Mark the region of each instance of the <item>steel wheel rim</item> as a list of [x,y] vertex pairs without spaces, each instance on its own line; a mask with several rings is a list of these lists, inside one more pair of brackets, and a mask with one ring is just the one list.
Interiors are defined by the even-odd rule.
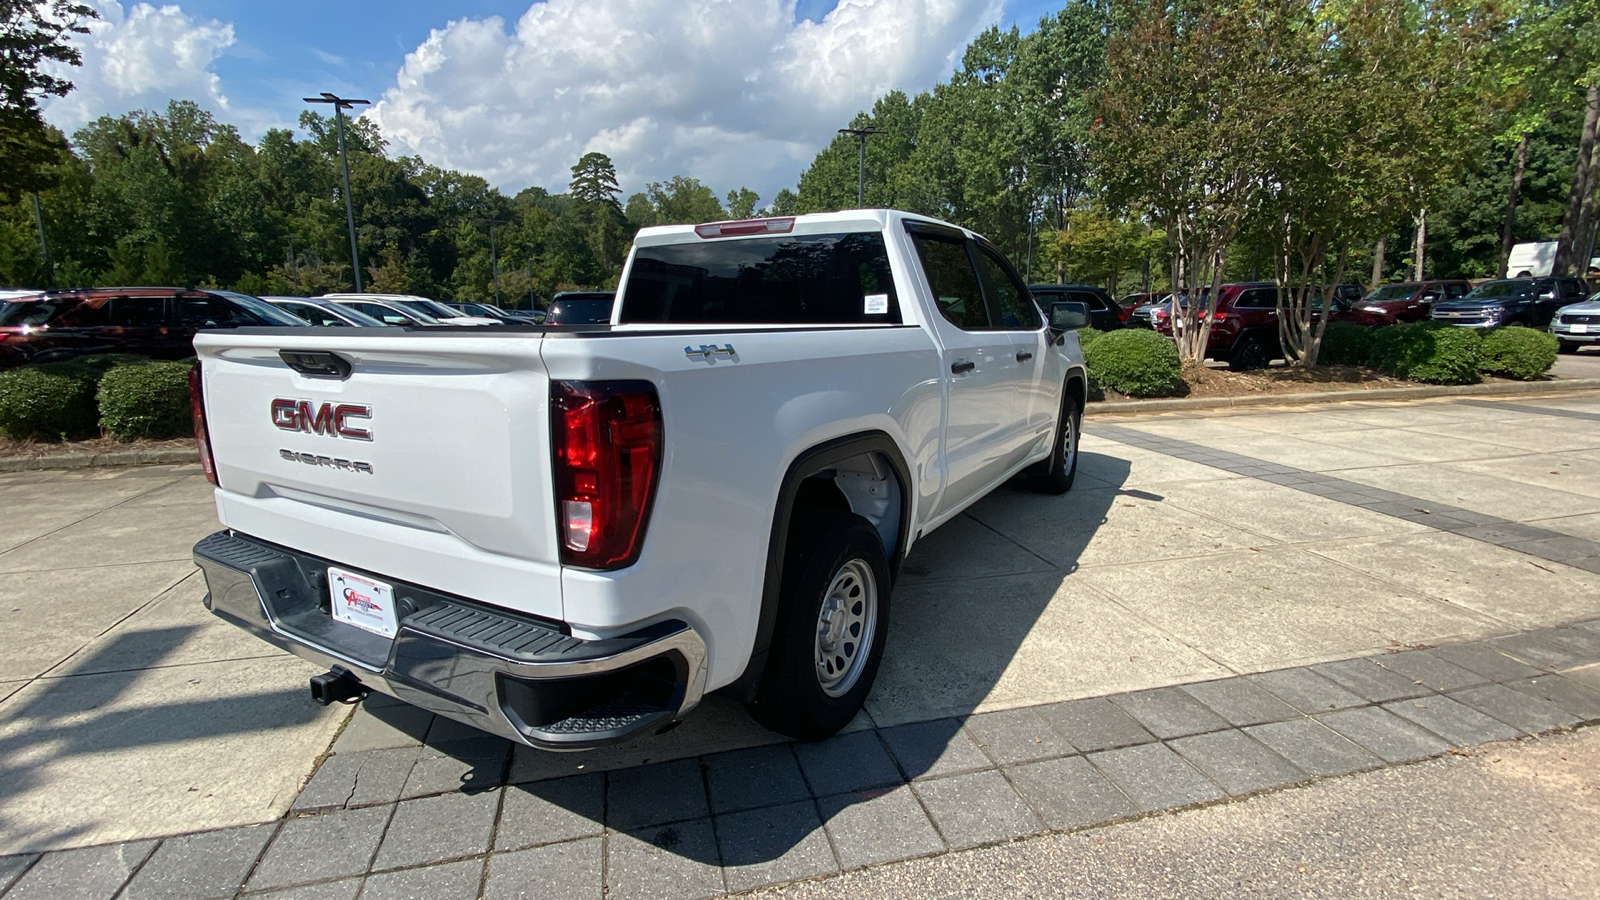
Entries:
[[1063,466],[1062,470],[1064,474],[1072,472],[1074,468],[1078,442],[1078,433],[1076,416],[1069,412],[1063,419],[1063,427],[1062,441],[1063,451],[1062,460]]
[[872,569],[863,559],[851,559],[837,571],[823,597],[818,617],[814,645],[814,660],[820,687],[829,697],[839,697],[850,691],[859,681],[869,657],[875,633],[878,606],[876,580]]

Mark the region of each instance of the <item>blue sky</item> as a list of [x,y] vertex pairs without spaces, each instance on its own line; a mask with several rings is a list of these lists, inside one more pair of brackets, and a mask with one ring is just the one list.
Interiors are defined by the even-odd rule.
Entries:
[[[533,28],[518,31],[531,0],[457,0],[447,5],[419,0],[272,0],[164,0],[164,5],[94,0],[105,20],[85,48],[85,67],[72,73],[79,91],[47,107],[47,116],[69,131],[90,118],[184,97],[197,100],[254,139],[269,127],[293,125],[306,97],[326,90],[383,102],[374,112],[397,153],[420,152],[431,162],[479,173],[508,190],[532,184],[559,187],[566,166],[586,149],[603,149],[616,159],[627,190],[677,173],[698,176],[723,192],[737,179],[765,196],[787,185],[837,126],[890,86],[916,92],[947,76],[966,40],[988,23],[1019,24],[1026,32],[1061,3],[1042,0],[797,0],[790,22],[775,21],[782,0],[549,0]],[[718,23],[685,24],[682,9],[702,3]],[[604,37],[632,28],[638,33],[609,46]],[[740,75],[735,79],[704,77],[722,66]]]

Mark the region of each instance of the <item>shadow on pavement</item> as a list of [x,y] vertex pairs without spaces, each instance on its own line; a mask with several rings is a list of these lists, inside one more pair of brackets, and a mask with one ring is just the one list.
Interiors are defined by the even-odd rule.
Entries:
[[[849,731],[819,743],[792,743],[751,723],[735,699],[713,694],[677,731],[586,754],[550,754],[518,747],[485,754],[481,741],[463,742],[460,727],[441,718],[419,727],[415,709],[381,700],[367,714],[424,742],[416,764],[454,765],[458,782],[438,789],[471,792],[509,783],[496,849],[517,849],[505,836],[524,833],[523,847],[614,830],[626,844],[711,866],[762,866],[823,838],[819,830],[828,822],[848,818],[848,830],[871,834],[874,818],[912,812],[916,802],[903,785],[971,753],[990,766],[962,729],[965,719],[995,690],[1119,496],[1160,497],[1121,489],[1130,471],[1126,460],[1083,452],[1078,485],[1063,497],[1030,493],[1021,482],[1007,484],[916,545],[893,591],[887,654],[867,707],[874,721],[858,720]],[[1035,553],[1003,534],[1034,517],[1051,544],[1047,554]],[[414,768],[404,794],[416,797]]]
[[[58,845],[95,827],[93,822],[45,831],[16,813],[26,804],[37,804],[37,798],[28,796],[47,782],[50,766],[93,766],[95,759],[132,749],[169,745],[280,726],[301,724],[318,716],[302,691],[236,692],[208,699],[164,699],[140,681],[198,630],[194,625],[126,631],[78,660],[63,675],[39,679],[8,699],[0,723],[0,834],[8,846],[22,846],[46,839]],[[114,795],[120,786],[109,781],[95,786]],[[128,659],[144,660],[138,668],[129,668]],[[55,798],[54,802],[72,804],[71,796]]]

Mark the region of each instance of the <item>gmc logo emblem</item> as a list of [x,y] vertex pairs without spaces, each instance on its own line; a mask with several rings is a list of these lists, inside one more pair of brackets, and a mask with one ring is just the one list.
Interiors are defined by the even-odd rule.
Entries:
[[363,405],[324,403],[314,408],[310,401],[279,398],[273,400],[271,406],[271,421],[277,427],[283,430],[309,433],[367,441],[373,440],[371,430],[352,424],[351,419],[372,419],[372,407]]

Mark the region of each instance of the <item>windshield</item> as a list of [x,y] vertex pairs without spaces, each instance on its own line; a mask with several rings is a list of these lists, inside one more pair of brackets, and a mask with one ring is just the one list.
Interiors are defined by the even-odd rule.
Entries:
[[1533,288],[1533,283],[1529,281],[1509,280],[1487,282],[1476,287],[1461,299],[1468,300],[1493,299],[1506,298],[1531,295]]
[[1408,283],[1385,285],[1371,291],[1364,299],[1370,301],[1390,301],[1410,299],[1417,291],[1417,285]]
[[425,324],[437,324],[442,319],[459,318],[464,314],[451,310],[441,313],[432,309],[423,303],[415,300],[389,300],[387,304],[405,311],[416,317]]
[[61,300],[13,301],[0,302],[0,326],[40,326],[52,321],[61,314],[77,305],[78,301],[73,299]]
[[290,326],[304,326],[305,321],[258,298],[240,293],[219,290],[211,292],[229,299],[265,320],[268,324]]
[[424,298],[414,298],[403,301],[394,301],[408,309],[412,309],[441,319],[457,318],[467,314],[450,308],[438,302]]

